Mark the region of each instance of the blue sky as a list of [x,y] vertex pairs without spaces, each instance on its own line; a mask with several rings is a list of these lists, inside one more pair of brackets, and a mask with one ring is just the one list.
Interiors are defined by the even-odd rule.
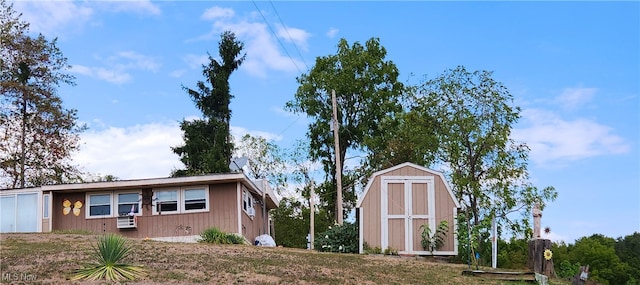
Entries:
[[494,70],[493,77],[507,86],[522,110],[522,117],[512,133],[514,139],[526,142],[531,148],[529,167],[532,181],[539,187],[555,186],[560,197],[545,209],[541,224],[552,229],[551,239],[570,241],[594,233],[617,237],[640,231],[640,2],[634,2],[248,2],[91,1],[85,2],[19,1],[14,6],[31,25],[31,31],[58,38],[58,45],[73,67],[69,72],[76,76],[76,87],[63,86],[58,90],[66,107],[78,109],[79,119],[91,128],[82,135],[82,149],[74,160],[86,170],[127,179],[167,176],[173,168],[181,167],[178,157],[169,150],[182,142],[178,121],[200,115],[181,86],[193,87],[202,77],[200,65],[206,62],[207,51],[217,57],[217,44],[221,31],[232,30],[245,43],[246,61],[231,77],[233,135],[248,133],[272,139],[283,147],[290,147],[294,141],[305,138],[307,117],[283,112],[283,105],[292,98],[297,88],[296,77],[313,66],[316,57],[335,53],[338,40],[343,37],[350,43],[378,37],[388,53],[386,57],[398,66],[403,82],[416,83],[425,75],[433,77],[450,68],[463,64],[469,70]]

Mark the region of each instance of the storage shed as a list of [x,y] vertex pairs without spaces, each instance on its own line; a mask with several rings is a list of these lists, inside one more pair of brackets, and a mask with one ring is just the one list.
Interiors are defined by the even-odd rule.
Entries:
[[421,244],[421,226],[427,224],[434,233],[440,221],[447,221],[449,228],[443,246],[432,253],[436,255],[457,255],[456,222],[457,210],[460,206],[443,174],[439,172],[409,162],[376,172],[372,175],[356,205],[359,216],[359,250],[362,254],[365,241],[370,248],[378,247],[383,251],[388,248],[397,250],[399,254],[431,255],[430,251],[424,250]]

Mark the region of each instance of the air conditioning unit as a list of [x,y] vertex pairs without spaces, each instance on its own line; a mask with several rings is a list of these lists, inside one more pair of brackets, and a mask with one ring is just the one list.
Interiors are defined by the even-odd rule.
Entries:
[[249,216],[253,218],[255,215],[255,209],[252,207],[248,208],[248,212],[247,210]]
[[135,216],[119,216],[121,217],[117,217],[117,227],[118,229],[137,228],[137,217]]

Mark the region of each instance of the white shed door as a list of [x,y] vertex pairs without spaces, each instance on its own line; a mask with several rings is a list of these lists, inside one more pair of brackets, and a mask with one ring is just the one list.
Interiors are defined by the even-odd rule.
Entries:
[[432,228],[436,225],[432,217],[435,213],[434,208],[435,201],[434,190],[434,181],[433,177],[382,177],[381,198],[381,231],[382,249],[392,248],[403,254],[426,254],[421,245],[421,231],[420,226],[426,224]]

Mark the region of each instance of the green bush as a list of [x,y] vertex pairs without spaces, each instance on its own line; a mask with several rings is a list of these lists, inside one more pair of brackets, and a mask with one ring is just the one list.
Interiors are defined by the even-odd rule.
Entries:
[[363,250],[365,254],[382,254],[382,249],[378,246],[371,248],[369,244],[365,241],[363,244]]
[[358,253],[359,246],[358,245],[358,229],[355,223],[344,223],[342,226],[338,225],[331,227],[326,231],[316,236],[314,245],[316,250],[323,252]]
[[244,238],[236,234],[230,234],[222,231],[215,227],[206,229],[201,235],[201,239],[200,242],[218,244],[240,244],[244,243]]

